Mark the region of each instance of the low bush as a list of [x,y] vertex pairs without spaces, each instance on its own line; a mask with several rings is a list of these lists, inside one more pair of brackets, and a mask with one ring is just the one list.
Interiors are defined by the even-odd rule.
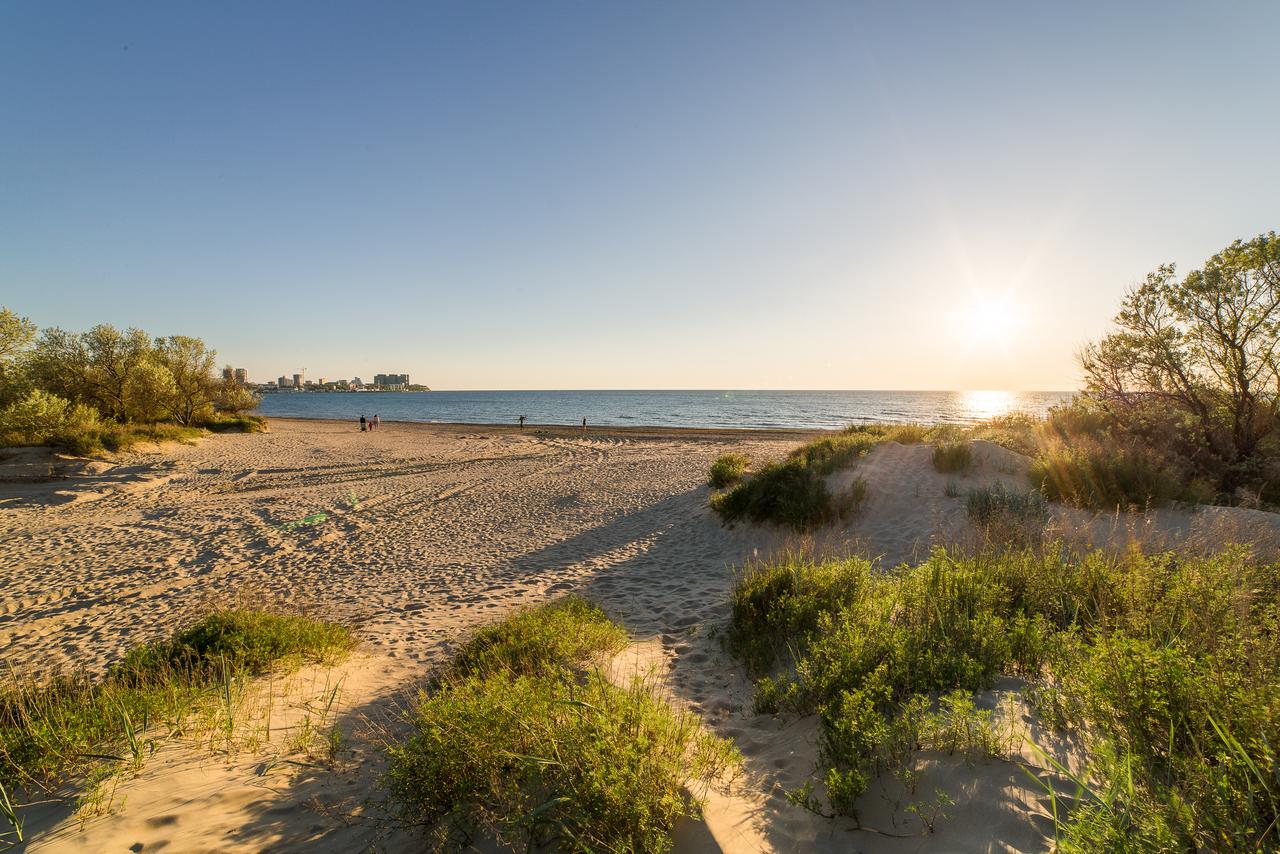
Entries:
[[798,464],[819,476],[825,476],[839,469],[848,467],[868,453],[875,445],[884,440],[885,434],[878,430],[854,427],[833,435],[815,440],[791,451],[787,459]]
[[712,488],[721,489],[734,485],[741,480],[749,465],[749,460],[746,456],[739,454],[728,454],[718,457],[712,464],[709,474],[709,483]]
[[171,732],[182,732],[186,717],[202,697],[233,680],[279,667],[290,669],[310,660],[333,660],[348,651],[356,641],[347,628],[302,617],[245,610],[215,612],[167,640],[133,648],[99,680],[80,673],[38,682],[27,682],[14,677],[0,687],[0,777],[20,784],[53,782],[104,759],[136,739],[152,725],[164,724]]
[[[426,828],[437,847],[460,848],[482,829],[507,844],[531,850],[545,846],[588,851],[663,851],[671,848],[671,829],[679,817],[698,813],[698,801],[690,795],[740,761],[730,744],[702,731],[695,717],[671,709],[642,678],[620,688],[584,662],[614,650],[623,631],[580,599],[523,612],[477,636],[439,682],[421,694],[412,715],[413,735],[403,743],[390,745],[389,785],[407,820]],[[565,643],[557,638],[566,631],[573,639]]]
[[767,465],[729,491],[712,497],[711,506],[728,523],[744,520],[756,523],[773,523],[805,532],[845,518],[857,510],[865,496],[866,484],[859,479],[841,494],[833,495],[825,482],[825,477],[856,462],[890,433],[889,428],[872,425],[865,427],[853,427],[839,433],[816,440],[793,450],[784,461]]
[[967,472],[972,464],[972,446],[970,441],[963,441],[945,442],[935,445],[932,455],[932,464],[936,471],[943,473]]
[[[1093,766],[1080,776],[1086,798],[1062,820],[1060,850],[1270,850],[1280,844],[1280,589],[1280,566],[1256,564],[1239,548],[1208,557],[1166,554],[1074,552],[1055,544],[1037,549],[993,550],[970,556],[937,551],[921,565],[875,574],[864,560],[815,561],[793,554],[745,572],[735,590],[731,644],[759,677],[756,703],[763,709],[816,710],[822,718],[821,749],[829,802],[835,812],[850,812],[872,776],[886,770],[910,772],[911,746],[963,744],[991,753],[990,720],[963,703],[971,691],[985,687],[1000,673],[1020,673],[1033,681],[1030,693],[1046,706],[1045,719],[1076,728],[1090,737]],[[927,709],[937,695],[950,697],[937,718]]]

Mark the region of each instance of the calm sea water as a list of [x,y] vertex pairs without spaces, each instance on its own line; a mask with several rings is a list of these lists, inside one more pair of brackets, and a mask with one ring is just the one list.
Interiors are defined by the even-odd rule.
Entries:
[[969,423],[1012,412],[1039,414],[1071,397],[1072,392],[822,391],[707,391],[439,391],[419,393],[280,393],[264,395],[258,413],[268,416],[349,419],[378,414],[383,421],[449,422],[485,424],[512,424],[523,414],[530,424],[580,424],[585,417],[590,425],[737,428],[838,428],[862,422]]

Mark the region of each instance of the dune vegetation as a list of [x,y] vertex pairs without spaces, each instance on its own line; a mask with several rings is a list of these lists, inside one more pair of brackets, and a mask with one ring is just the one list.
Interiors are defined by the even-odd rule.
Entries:
[[300,616],[242,609],[213,612],[167,639],[135,647],[98,679],[83,673],[66,674],[49,679],[28,680],[13,672],[0,685],[0,779],[25,787],[49,787],[76,775],[90,774],[106,762],[109,769],[140,765],[159,739],[189,732],[201,716],[219,720],[216,726],[233,726],[232,690],[245,679],[274,670],[293,670],[307,662],[333,662],[354,647],[355,637],[345,627]]
[[723,489],[736,484],[741,481],[750,464],[750,460],[743,454],[726,454],[717,458],[712,464],[709,474],[709,485],[715,489]]
[[990,712],[977,711],[972,697],[1004,673],[1026,679],[1024,694],[1049,726],[1074,732],[1088,743],[1089,768],[1078,774],[1057,768],[1080,786],[1076,806],[1057,813],[1059,851],[1271,850],[1280,843],[1280,569],[1256,562],[1241,548],[1206,557],[1170,554],[1074,552],[1054,543],[1037,549],[998,549],[974,555],[937,551],[923,563],[883,573],[857,557],[822,561],[797,553],[747,568],[734,593],[730,644],[756,677],[758,709],[821,716],[821,799],[810,784],[792,797],[813,809],[857,816],[859,798],[877,774],[894,774],[909,787],[920,751],[932,748],[994,756],[1008,755],[1023,740]]
[[528,851],[547,845],[582,851],[664,851],[671,847],[671,830],[678,817],[699,814],[698,791],[740,762],[731,744],[705,733],[695,717],[672,709],[658,694],[652,681],[640,676],[621,687],[610,682],[600,665],[627,644],[627,633],[586,601],[572,597],[519,613],[496,626],[480,631],[466,644],[440,679],[420,696],[411,715],[413,733],[406,741],[387,745],[392,761],[388,784],[408,821],[426,828],[434,844],[449,848],[481,832]]
[[264,420],[244,413],[257,405],[257,398],[248,388],[231,380],[218,380],[214,373],[216,354],[199,339],[186,336],[150,337],[139,329],[120,330],[104,324],[78,334],[51,327],[38,334],[35,325],[6,308],[0,308],[0,446],[53,444],[80,455],[121,450],[143,441],[188,440],[202,435],[202,430],[257,432],[263,428]]

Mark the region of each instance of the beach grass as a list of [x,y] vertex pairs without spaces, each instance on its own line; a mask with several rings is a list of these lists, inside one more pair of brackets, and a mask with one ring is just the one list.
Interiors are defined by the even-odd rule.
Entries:
[[[1206,556],[1070,550],[1058,542],[1037,548],[991,549],[975,554],[937,550],[926,562],[883,573],[861,559],[820,560],[796,553],[746,568],[734,592],[730,643],[757,678],[758,708],[820,714],[826,808],[851,815],[872,777],[885,771],[910,773],[916,751],[937,742],[939,722],[926,716],[939,697],[969,698],[1004,673],[1028,679],[1027,692],[1044,721],[1087,739],[1091,764],[1082,774],[1081,805],[1059,815],[1058,846],[1063,851],[1272,850],[1280,842],[1280,566],[1259,564],[1241,547]],[[978,748],[990,740],[981,733],[988,724],[957,705]],[[799,791],[798,800],[814,805],[813,791]]]
[[940,442],[934,446],[932,454],[932,463],[935,470],[942,473],[966,473],[973,465],[972,450],[972,442],[965,440]]
[[750,463],[749,458],[741,454],[726,454],[717,458],[710,467],[709,476],[709,485],[715,489],[723,489],[736,484],[741,481]]
[[213,612],[167,639],[133,648],[100,678],[75,673],[40,681],[28,680],[13,672],[0,688],[0,777],[19,785],[49,786],[104,763],[140,763],[154,747],[154,736],[161,731],[173,736],[183,733],[202,705],[218,702],[219,691],[229,696],[232,683],[275,669],[290,670],[309,662],[333,662],[352,648],[356,639],[345,627],[304,617],[253,610],[228,610]]
[[427,829],[432,843],[443,848],[463,845],[481,831],[525,851],[553,845],[568,850],[617,851],[666,851],[672,846],[671,830],[678,818],[699,813],[697,792],[740,761],[730,743],[705,733],[694,716],[674,710],[661,698],[651,678],[638,677],[622,687],[609,681],[599,665],[627,639],[624,631],[582,599],[572,598],[522,612],[476,635],[432,687],[421,693],[411,715],[412,736],[387,747],[392,762],[387,783],[408,821]]

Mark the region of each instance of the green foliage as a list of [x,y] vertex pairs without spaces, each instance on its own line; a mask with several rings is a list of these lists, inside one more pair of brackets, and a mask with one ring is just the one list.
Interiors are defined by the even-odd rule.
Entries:
[[412,715],[413,735],[405,742],[388,746],[391,762],[388,783],[407,820],[427,828],[436,847],[460,847],[482,828],[507,844],[531,850],[545,846],[584,851],[664,851],[671,847],[671,830],[678,817],[697,814],[698,804],[684,788],[704,786],[740,761],[730,744],[703,732],[693,716],[673,710],[640,678],[624,688],[609,684],[598,668],[582,667],[590,658],[615,650],[625,634],[584,601],[573,599],[528,611],[478,634],[435,686],[421,694]]
[[133,648],[99,680],[83,674],[67,675],[39,683],[12,678],[0,687],[0,778],[25,783],[47,784],[86,769],[126,747],[139,760],[137,746],[149,724],[162,724],[172,732],[181,732],[195,705],[229,680],[265,671],[277,666],[292,667],[306,660],[331,660],[351,649],[356,640],[346,628],[299,617],[252,611],[217,611],[168,640]]
[[1001,482],[989,487],[970,489],[966,495],[966,510],[969,518],[979,524],[989,524],[1002,515],[1010,515],[1020,519],[1042,522],[1048,517],[1048,508],[1044,495],[1035,491],[1014,491]]
[[[218,427],[235,423],[241,412],[257,405],[257,398],[248,388],[233,382],[219,386],[212,375],[216,356],[199,338],[172,336],[152,339],[139,329],[119,330],[103,323],[77,335],[57,328],[45,329],[37,340],[34,326],[5,309],[0,309],[0,441],[17,444],[55,443],[80,453],[123,448],[146,438],[136,433],[134,425],[166,423],[191,429],[210,422]],[[215,417],[215,407],[231,416]],[[239,420],[242,429],[251,422]]]
[[1106,413],[1117,433],[1177,460],[1177,469],[1214,479],[1220,492],[1231,495],[1244,486],[1259,487],[1276,469],[1280,418],[1280,366],[1274,356],[1280,344],[1280,236],[1271,231],[1246,242],[1238,240],[1179,281],[1173,265],[1162,265],[1126,295],[1115,318],[1116,330],[1080,353],[1087,397],[1098,410]]
[[232,432],[254,433],[265,432],[267,423],[264,417],[244,414],[234,415],[226,413],[218,413],[202,424],[205,429],[215,433]]
[[709,483],[712,488],[723,489],[738,483],[742,478],[750,463],[749,458],[740,454],[727,454],[719,457],[712,464],[709,474]]
[[1056,445],[1046,448],[1032,464],[1029,472],[1034,485],[1049,499],[1081,507],[1105,510],[1156,507],[1163,506],[1178,496],[1181,487],[1175,474],[1149,450],[1138,446],[1126,447],[1111,443],[1081,442],[1071,445]]
[[885,438],[883,434],[862,428],[850,428],[837,434],[812,441],[790,452],[788,460],[819,476],[825,476],[841,468],[846,468],[868,453],[873,447]]
[[932,455],[933,468],[938,471],[944,473],[967,472],[972,464],[972,446],[970,441],[963,441],[945,442],[935,445]]
[[613,622],[596,606],[577,596],[568,596],[543,606],[519,611],[500,623],[481,629],[459,650],[452,664],[453,671],[459,676],[503,670],[542,676],[551,670],[566,667],[580,667],[592,660],[621,650],[628,641],[626,631]]
[[806,531],[846,518],[857,510],[865,497],[866,483],[857,479],[842,493],[833,495],[824,480],[827,475],[853,464],[884,438],[885,430],[877,427],[858,427],[816,440],[791,451],[785,461],[768,464],[730,491],[712,496],[711,507],[728,523],[745,520],[755,523],[772,523]]
[[76,434],[96,430],[100,427],[96,411],[81,404],[72,404],[67,400],[35,388],[24,397],[0,409],[0,445],[41,444],[67,434]]
[[922,425],[912,424],[903,424],[889,427],[885,432],[883,437],[885,441],[893,441],[903,445],[920,444],[928,440],[931,431]]
[[[936,551],[924,564],[875,574],[863,560],[815,561],[793,554],[751,569],[736,585],[731,644],[760,678],[756,703],[763,708],[819,711],[831,808],[849,813],[867,780],[882,770],[909,771],[910,755],[922,745],[992,756],[1001,742],[995,719],[974,707],[969,695],[1003,672],[1021,673],[1032,679],[1032,699],[1048,720],[1092,734],[1090,797],[1065,818],[1059,841],[1063,850],[1098,850],[1126,840],[1123,850],[1258,850],[1280,846],[1280,655],[1280,566],[1258,564],[1239,548],[1208,557],[1167,554],[1072,552],[1057,544],[1037,549],[993,550],[970,556]],[[942,694],[939,712],[927,712],[928,697]]]

